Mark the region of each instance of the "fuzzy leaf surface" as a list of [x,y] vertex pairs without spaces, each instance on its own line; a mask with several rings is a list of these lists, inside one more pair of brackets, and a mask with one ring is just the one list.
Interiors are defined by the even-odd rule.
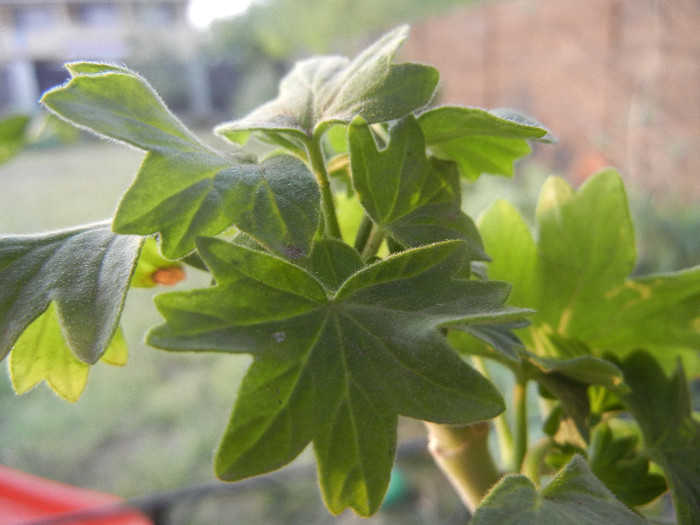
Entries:
[[41,99],[45,106],[66,120],[97,133],[126,143],[148,152],[133,183],[121,200],[113,222],[114,229],[117,233],[147,235],[161,233],[163,255],[171,259],[181,258],[193,250],[196,237],[217,234],[234,224],[274,250],[294,258],[307,253],[318,222],[320,197],[314,178],[302,162],[287,156],[272,157],[260,165],[246,159],[226,156],[207,146],[196,137],[171,113],[148,83],[136,74],[123,68],[93,63],[69,64],[73,78],[66,84],[48,91]]
[[486,250],[494,259],[489,268],[490,278],[513,282],[513,304],[536,309],[531,327],[518,333],[527,346],[543,357],[569,358],[562,345],[543,344],[554,337],[583,343],[595,354],[611,351],[619,355],[640,346],[661,351],[700,347],[700,331],[698,327],[700,307],[700,266],[672,273],[630,278],[636,256],[633,227],[622,182],[618,174],[612,171],[604,171],[592,177],[576,192],[562,179],[550,179],[543,188],[537,211],[537,229],[535,242],[517,211],[505,202],[497,203],[481,218],[480,227]]
[[555,523],[559,525],[598,525],[604,523],[620,525],[640,525],[648,523],[617,500],[593,474],[586,461],[581,456],[575,456],[548,485],[538,490],[526,476],[518,475],[507,476],[494,486],[474,513],[470,525],[550,525]]
[[219,127],[217,132],[234,142],[246,142],[252,130],[263,132],[267,139],[284,146],[285,140],[298,144],[313,136],[319,130],[324,131],[334,123],[341,122],[349,123],[355,116],[360,115],[369,123],[384,122],[402,117],[424,106],[431,100],[438,81],[438,72],[431,67],[418,64],[392,64],[395,54],[408,36],[408,28],[404,25],[385,35],[352,60],[337,56],[323,56],[299,62],[287,76],[282,80],[278,97],[241,119]]
[[504,175],[513,176],[513,161],[530,153],[529,139],[547,142],[553,140],[547,131],[535,123],[503,113],[500,115],[480,109],[451,106],[443,106],[428,111],[419,116],[418,122],[425,136],[426,143],[432,155],[442,159],[456,161],[460,175],[470,180],[475,180],[482,174]]
[[[356,271],[331,259],[348,256],[334,246],[324,246],[318,258],[312,256],[310,272],[269,254],[214,239],[200,239],[198,248],[218,283],[212,289],[164,294],[156,302],[167,322],[149,333],[149,344],[171,350],[207,350],[252,353],[255,359],[242,384],[232,416],[216,458],[216,472],[224,479],[235,480],[276,469],[291,461],[312,441],[316,450],[322,491],[329,509],[336,514],[349,506],[365,517],[378,509],[387,486],[396,444],[396,425],[398,414],[423,420],[459,424],[493,417],[503,409],[502,399],[493,386],[460,359],[447,342],[440,328],[452,324],[502,322],[522,315],[520,311],[503,307],[509,288],[505,283],[468,281],[453,278],[466,258],[466,244],[456,240],[408,250]],[[335,293],[331,291],[342,274],[347,276]]]
[[108,224],[94,224],[75,229],[32,235],[0,235],[0,356],[4,357],[13,347],[23,331],[53,303],[67,344],[78,359],[89,364],[95,363],[106,350],[115,333],[142,240],[138,237],[118,235],[111,232]]
[[389,233],[392,237],[404,246],[412,247],[450,239],[461,239],[467,243],[473,255],[472,259],[482,260],[486,258],[478,231],[472,220],[460,209],[461,193],[458,175],[451,164],[426,158],[424,137],[414,117],[410,116],[403,119],[389,129],[390,143],[383,149],[379,149],[367,124],[361,117],[355,119],[348,129],[353,184],[361,203],[374,222]]
[[667,377],[657,362],[645,352],[638,351],[628,356],[620,365],[631,388],[631,392],[621,398],[641,428],[645,451],[664,470],[671,488],[679,525],[689,525],[700,522],[700,428],[700,423],[693,418],[689,391],[683,368],[679,365],[671,377]]

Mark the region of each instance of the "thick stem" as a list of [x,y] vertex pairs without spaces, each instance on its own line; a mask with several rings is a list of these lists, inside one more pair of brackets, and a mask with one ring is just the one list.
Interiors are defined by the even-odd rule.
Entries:
[[488,444],[489,423],[481,422],[470,425],[462,426],[445,425],[426,422],[429,434],[429,441],[428,448],[436,463],[447,477],[468,509],[473,512],[491,487],[499,480],[500,474],[491,455]]
[[307,143],[307,153],[311,163],[313,172],[319,186],[321,194],[321,205],[324,218],[325,232],[326,236],[340,239],[342,238],[335,208],[329,177],[327,172],[319,139],[314,138]]
[[520,472],[521,466],[528,447],[528,423],[527,400],[527,379],[518,377],[514,387],[513,396],[515,416],[515,436],[513,458],[513,466],[512,470],[515,472]]
[[[501,463],[504,468],[509,468],[513,463],[514,440],[512,431],[505,412],[497,416],[493,421],[498,442],[501,459]],[[472,356],[472,362],[475,368],[487,379],[491,382],[494,382],[484,359],[478,356]]]
[[540,482],[540,468],[547,454],[554,447],[554,442],[549,436],[545,436],[536,442],[527,452],[524,458],[522,466],[522,474],[526,475],[535,485],[539,486]]

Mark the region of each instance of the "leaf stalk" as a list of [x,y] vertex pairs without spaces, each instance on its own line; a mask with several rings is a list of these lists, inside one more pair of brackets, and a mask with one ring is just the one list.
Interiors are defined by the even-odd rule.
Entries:
[[319,138],[315,136],[313,139],[307,142],[307,154],[310,161],[313,173],[318,183],[321,195],[321,207],[323,212],[325,233],[326,237],[341,239],[342,237],[337,216],[328,174]]
[[492,486],[499,480],[500,474],[493,460],[488,443],[488,438],[490,427],[489,422],[480,422],[464,426],[447,425],[425,422],[428,429],[429,438],[428,449],[437,465],[447,477],[462,501],[472,513]]

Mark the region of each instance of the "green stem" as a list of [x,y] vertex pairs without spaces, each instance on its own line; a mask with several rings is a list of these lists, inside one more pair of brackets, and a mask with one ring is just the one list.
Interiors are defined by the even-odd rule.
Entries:
[[319,138],[314,137],[311,141],[307,142],[307,153],[311,163],[313,172],[319,186],[321,194],[321,205],[324,218],[325,232],[328,237],[341,239],[342,237],[336,213],[329,177],[327,172]]
[[449,480],[466,506],[473,512],[491,487],[499,480],[500,475],[491,455],[488,444],[489,422],[481,422],[464,426],[456,426],[425,422],[429,433],[429,441],[428,448],[434,460]]
[[384,239],[385,235],[383,231],[379,229],[376,225],[372,225],[371,231],[369,235],[368,240],[361,253],[362,256],[365,261],[376,255]]
[[358,228],[357,233],[354,244],[354,246],[358,252],[362,253],[366,246],[370,236],[371,230],[372,232],[373,223],[369,216],[365,214],[362,218],[361,222]]
[[[513,465],[514,461],[514,440],[512,431],[505,412],[495,418],[493,421],[496,432],[501,457],[502,465],[507,466]],[[476,355],[471,358],[475,368],[487,379],[491,382],[494,382],[484,359]]]
[[545,436],[537,441],[527,452],[524,458],[522,466],[522,473],[532,480],[538,487],[540,483],[540,468],[545,457],[554,445],[554,441],[549,436]]
[[527,388],[528,380],[522,377],[517,377],[514,387],[513,396],[515,416],[515,438],[513,450],[513,472],[520,472],[521,466],[528,447],[528,423],[527,400]]

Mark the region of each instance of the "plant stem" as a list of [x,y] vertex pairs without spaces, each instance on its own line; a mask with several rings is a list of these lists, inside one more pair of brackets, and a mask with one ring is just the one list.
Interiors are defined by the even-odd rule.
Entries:
[[[514,461],[513,450],[514,452],[514,440],[512,431],[505,412],[498,416],[493,420],[500,451],[502,465],[507,467],[513,465]],[[494,382],[484,359],[478,356],[471,356],[474,367],[487,379],[492,383]]]
[[313,172],[319,186],[321,194],[321,205],[324,219],[325,233],[328,237],[341,239],[342,238],[335,208],[329,177],[327,172],[323,155],[320,143],[320,138],[314,137],[312,140],[307,142],[307,153],[311,163]]
[[522,473],[528,477],[535,485],[539,486],[540,482],[540,467],[547,453],[551,450],[554,445],[554,441],[549,436],[545,436],[537,441],[527,452],[524,458],[522,466]]
[[528,380],[518,375],[514,387],[513,396],[515,416],[515,439],[513,449],[513,472],[520,472],[521,466],[528,447],[528,423],[527,400],[527,388]]
[[428,448],[435,462],[447,477],[459,495],[461,499],[471,512],[477,507],[490,488],[498,481],[500,475],[491,455],[488,444],[489,422],[481,422],[464,426],[455,426],[426,422],[429,434],[429,441]]
[[376,225],[372,225],[371,231],[369,235],[368,240],[361,253],[362,256],[365,261],[377,254],[380,246],[383,241],[385,236],[384,232],[379,229]]
[[373,225],[372,221],[368,215],[364,214],[362,218],[361,222],[358,228],[354,244],[354,246],[358,252],[362,253],[367,245]]

